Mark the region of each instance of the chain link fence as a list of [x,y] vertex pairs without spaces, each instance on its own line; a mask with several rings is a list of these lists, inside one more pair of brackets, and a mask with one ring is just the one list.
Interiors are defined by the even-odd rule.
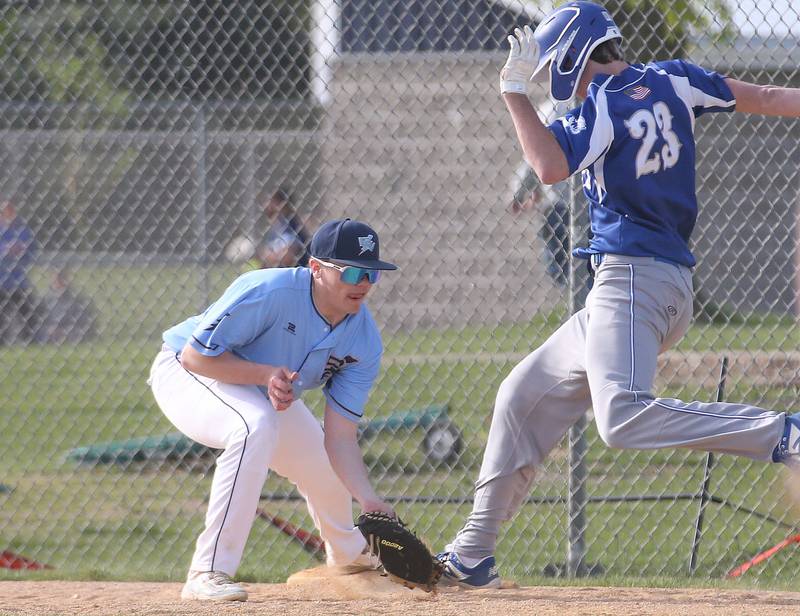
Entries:
[[[22,555],[66,577],[182,578],[203,520],[215,453],[180,438],[155,405],[145,379],[165,328],[205,308],[236,275],[268,259],[271,196],[282,189],[307,235],[322,221],[344,215],[369,221],[381,235],[385,256],[402,266],[398,275],[385,276],[371,296],[371,309],[384,334],[385,360],[360,437],[376,485],[438,550],[460,527],[468,512],[497,387],[514,364],[539,344],[580,304],[586,271],[568,260],[569,207],[584,211],[577,182],[514,208],[521,155],[496,87],[507,34],[516,24],[535,23],[552,6],[515,0],[271,0],[171,2],[5,2],[0,10],[0,184],[2,198],[0,383],[5,396],[0,412],[0,550],[6,559]],[[796,522],[777,468],[721,456],[710,466],[704,453],[611,451],[599,439],[589,416],[540,468],[530,498],[506,529],[497,550],[503,575],[523,581],[542,575],[717,576],[792,534]],[[698,122],[698,195],[701,208],[693,246],[697,255],[695,323],[682,343],[662,356],[656,390],[674,397],[710,400],[719,395],[780,410],[796,408],[800,361],[795,321],[799,125],[788,120],[725,115]],[[625,30],[631,62],[680,56],[744,80],[798,85],[799,10],[788,3],[658,2],[611,0],[606,5]],[[271,474],[240,572],[243,578],[277,581],[315,562],[313,553],[276,528],[275,517],[311,529],[304,504],[287,481]],[[797,570],[798,556],[789,548],[746,574],[753,580],[780,580]],[[722,358],[729,360],[725,389],[719,389]],[[312,392],[306,401],[319,412],[323,398]],[[530,92],[544,105],[545,91]]]

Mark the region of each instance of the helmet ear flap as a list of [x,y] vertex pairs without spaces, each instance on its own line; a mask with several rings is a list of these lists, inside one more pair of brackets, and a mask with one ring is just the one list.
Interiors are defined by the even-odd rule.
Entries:
[[559,71],[559,67],[563,65],[563,58],[562,64],[556,65],[556,58],[554,58],[550,67],[550,92],[551,96],[555,101],[562,102],[568,102],[574,97],[577,86],[578,77],[582,74],[583,70],[575,70],[574,60],[571,64],[571,68],[569,72],[565,72]]

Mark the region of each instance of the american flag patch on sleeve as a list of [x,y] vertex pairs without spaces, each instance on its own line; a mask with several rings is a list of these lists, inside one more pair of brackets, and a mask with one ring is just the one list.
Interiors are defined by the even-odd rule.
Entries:
[[624,94],[635,100],[642,100],[651,94],[651,90],[647,87],[642,85],[638,85],[624,90]]

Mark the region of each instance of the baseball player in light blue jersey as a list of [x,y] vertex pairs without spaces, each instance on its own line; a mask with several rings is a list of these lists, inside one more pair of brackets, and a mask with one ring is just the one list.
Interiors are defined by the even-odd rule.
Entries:
[[[764,461],[789,462],[800,459],[800,417],[743,404],[690,402],[656,397],[651,393],[658,354],[673,346],[687,331],[692,315],[692,267],[696,262],[687,244],[696,220],[694,123],[704,113],[733,111],[791,117],[800,117],[800,90],[750,84],[731,79],[681,60],[628,65],[619,49],[620,31],[602,6],[589,2],[569,2],[554,10],[533,32],[528,26],[508,38],[512,49],[501,73],[501,90],[526,159],[544,183],[553,184],[581,171],[593,235],[587,247],[575,250],[575,255],[590,260],[595,279],[585,305],[536,350],[520,362],[500,385],[470,517],[442,554],[446,579],[466,587],[499,587],[494,551],[501,523],[510,519],[529,492],[536,468],[588,408],[592,406],[599,435],[610,447],[645,449],[676,447],[733,454]],[[550,93],[557,101],[567,101],[577,94],[584,102],[548,126],[543,125],[525,93],[528,80],[536,75],[550,76]]]
[[[394,270],[397,266],[379,259],[379,241],[376,232],[364,223],[344,218],[323,224],[311,239],[309,267],[256,270],[240,276],[203,314],[194,316],[163,333],[163,347],[152,365],[150,381],[155,398],[165,415],[184,434],[203,445],[224,450],[216,462],[204,530],[200,534],[182,595],[184,599],[247,600],[246,590],[232,579],[240,562],[269,468],[290,480],[307,500],[309,511],[326,544],[327,563],[347,574],[377,567],[359,530],[353,526],[352,497],[358,501],[363,511],[394,512],[372,489],[357,441],[357,425],[379,370],[382,351],[381,336],[364,302],[383,270]],[[324,430],[300,398],[303,391],[322,386],[325,398]]]

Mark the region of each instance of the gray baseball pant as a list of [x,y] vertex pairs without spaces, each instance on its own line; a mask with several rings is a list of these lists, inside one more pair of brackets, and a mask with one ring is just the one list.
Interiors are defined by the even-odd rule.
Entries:
[[725,453],[768,461],[784,430],[785,415],[745,404],[692,402],[654,397],[651,393],[658,355],[677,343],[685,334],[692,319],[692,270],[648,257],[606,255],[595,273],[595,281],[584,308],[572,316],[541,346],[521,361],[509,374],[498,389],[491,427],[476,487],[472,513],[452,544],[446,547],[464,557],[481,558],[494,554],[500,524],[514,515],[529,492],[535,468],[560,441],[571,426],[592,406],[599,435],[610,447],[638,449],[681,448]]

